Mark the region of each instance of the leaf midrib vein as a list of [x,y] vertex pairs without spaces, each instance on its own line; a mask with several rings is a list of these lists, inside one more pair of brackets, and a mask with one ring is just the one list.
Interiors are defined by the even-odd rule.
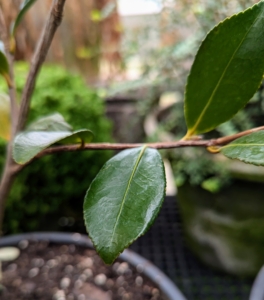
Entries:
[[224,70],[222,75],[218,81],[218,82],[210,97],[208,102],[202,111],[200,116],[191,130],[189,136],[193,135],[195,132],[204,115],[211,104],[212,101],[228,69],[234,57],[238,51],[245,40],[248,34],[259,18],[261,11],[260,11],[257,16],[255,20],[245,34],[243,38],[238,46],[234,52],[227,65]]
[[124,195],[122,199],[121,205],[119,211],[118,216],[117,216],[113,231],[111,238],[110,244],[112,244],[113,238],[114,237],[117,225],[119,222],[120,217],[122,213],[122,212],[125,202],[128,192],[130,188],[131,183],[138,167],[140,161],[147,147],[148,146],[144,146],[141,151],[137,159],[134,167],[128,182]]

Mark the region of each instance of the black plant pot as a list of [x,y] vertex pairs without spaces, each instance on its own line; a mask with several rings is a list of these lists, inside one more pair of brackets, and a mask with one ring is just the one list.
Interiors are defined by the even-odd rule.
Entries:
[[[180,291],[170,279],[161,271],[156,267],[149,261],[130,250],[126,249],[120,256],[119,258],[124,261],[135,267],[139,266],[143,271],[142,273],[152,281],[160,290],[165,298],[169,300],[187,300]],[[43,233],[37,232],[35,233],[21,234],[3,237],[0,240],[0,247],[13,246],[17,246],[22,240],[35,241],[48,241],[55,244],[73,244],[77,246],[85,247],[89,248],[93,248],[92,242],[90,240],[87,236],[76,233],[67,233],[49,232]]]

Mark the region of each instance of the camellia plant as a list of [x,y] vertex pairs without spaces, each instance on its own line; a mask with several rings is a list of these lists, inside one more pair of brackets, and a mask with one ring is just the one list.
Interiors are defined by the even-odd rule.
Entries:
[[[25,127],[31,99],[37,75],[44,61],[55,32],[61,21],[65,0],[54,0],[43,32],[33,58],[20,103],[16,103],[13,69],[13,55],[15,51],[15,34],[23,15],[36,0],[25,0],[9,35],[1,13],[0,18],[1,37],[5,46],[0,53],[0,72],[6,80],[9,90],[9,99],[4,95],[0,97],[0,135],[8,141],[6,164],[2,174],[0,189],[0,225],[3,221],[5,203],[16,174],[32,161],[50,154],[67,151],[87,151],[91,149],[106,149],[123,150],[107,162],[89,187],[84,202],[84,218],[88,233],[98,253],[107,264],[111,264],[124,249],[147,231],[155,219],[162,205],[166,189],[166,181],[163,163],[158,150],[183,147],[203,147],[213,153],[221,153],[231,159],[238,159],[246,163],[264,166],[264,126],[217,139],[205,140],[200,135],[213,129],[231,118],[246,105],[261,84],[264,70],[264,1],[260,1],[252,7],[223,21],[210,31],[199,49],[191,70],[186,87],[185,100],[185,117],[188,130],[182,140],[163,143],[133,144],[91,143],[94,134],[88,129],[73,130],[59,114],[44,117]],[[6,105],[10,103],[10,110]]]

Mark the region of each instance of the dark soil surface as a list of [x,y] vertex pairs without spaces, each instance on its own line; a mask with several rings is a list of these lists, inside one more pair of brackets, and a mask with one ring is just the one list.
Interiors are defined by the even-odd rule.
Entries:
[[3,263],[3,279],[2,283],[4,287],[0,297],[1,300],[99,300],[162,300],[159,289],[141,273],[140,266],[136,269],[125,262],[119,261],[115,262],[112,266],[106,266],[98,256],[95,251],[85,248],[72,245],[56,245],[45,242],[28,243],[28,241],[22,241],[19,245],[21,253],[18,259],[12,262],[7,263]]

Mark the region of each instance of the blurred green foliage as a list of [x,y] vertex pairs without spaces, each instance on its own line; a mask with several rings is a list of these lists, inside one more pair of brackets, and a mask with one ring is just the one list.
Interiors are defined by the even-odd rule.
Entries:
[[[68,218],[71,224],[78,226],[69,228],[79,230],[83,225],[82,214],[83,198],[91,182],[102,166],[112,156],[109,151],[84,151],[76,153],[62,153],[41,158],[28,166],[17,176],[8,200],[5,216],[4,233],[12,233],[36,230],[62,230],[60,223],[67,225]],[[104,102],[95,91],[89,89],[81,78],[66,71],[58,66],[44,66],[39,76],[32,100],[29,122],[41,116],[57,112],[61,113],[69,124],[75,129],[86,128],[92,130],[95,135],[94,141],[111,141],[111,124],[104,114]],[[16,65],[16,82],[18,95],[21,94],[25,81],[28,68],[28,64],[20,63]],[[0,148],[0,169],[2,169],[4,161],[5,144],[1,141]],[[63,222],[58,222],[58,217],[64,217]],[[0,89],[4,90],[4,84],[0,83]]]
[[[140,64],[141,76],[137,80],[124,84],[114,86],[111,92],[117,92],[147,86],[150,90],[154,87],[160,87],[159,91],[170,90],[180,92],[183,96],[186,81],[192,62],[199,47],[209,30],[224,19],[245,9],[259,1],[256,0],[197,0],[193,1],[187,0],[162,0],[163,8],[160,14],[152,15],[146,15],[130,20],[131,26],[127,26],[127,30],[124,32],[122,40],[122,54],[125,64],[129,64],[130,60],[136,60]],[[161,0],[155,0],[160,4]],[[143,106],[148,104],[144,101]]]

